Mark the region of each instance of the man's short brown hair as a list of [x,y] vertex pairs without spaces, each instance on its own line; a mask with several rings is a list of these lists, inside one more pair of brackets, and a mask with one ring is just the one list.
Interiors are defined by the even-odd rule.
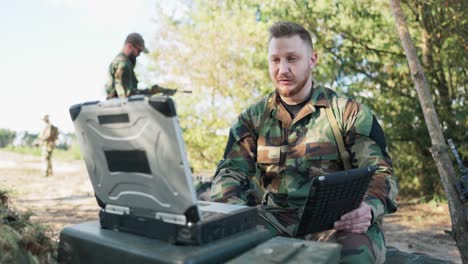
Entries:
[[272,38],[291,37],[295,35],[298,35],[304,42],[310,46],[313,51],[313,46],[311,37],[309,31],[308,31],[302,26],[296,23],[292,22],[282,21],[278,21],[280,22],[275,22],[269,29],[269,42],[270,42]]

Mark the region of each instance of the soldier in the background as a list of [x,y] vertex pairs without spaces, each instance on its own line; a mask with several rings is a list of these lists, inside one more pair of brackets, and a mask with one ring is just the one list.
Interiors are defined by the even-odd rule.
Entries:
[[50,123],[49,115],[45,115],[42,120],[45,122],[45,126],[43,130],[39,136],[40,143],[42,148],[42,156],[44,168],[44,176],[53,176],[52,163],[52,153],[55,147],[56,140],[58,139],[58,128]]
[[114,98],[125,98],[131,95],[138,94],[150,94],[163,93],[167,95],[172,95],[177,91],[174,89],[168,89],[155,85],[148,89],[140,90],[137,89],[138,85],[138,81],[134,72],[137,57],[139,56],[141,52],[145,53],[149,52],[145,45],[145,41],[139,33],[131,33],[126,38],[122,50],[114,59],[111,63],[108,70],[108,79],[105,86],[107,95],[107,99]]

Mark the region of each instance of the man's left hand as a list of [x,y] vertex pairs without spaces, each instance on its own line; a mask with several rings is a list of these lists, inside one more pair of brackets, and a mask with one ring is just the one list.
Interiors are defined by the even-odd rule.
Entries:
[[368,229],[371,224],[372,216],[371,207],[364,202],[362,202],[358,208],[347,213],[342,216],[340,220],[334,222],[334,228],[338,231],[342,231],[354,233],[365,233]]

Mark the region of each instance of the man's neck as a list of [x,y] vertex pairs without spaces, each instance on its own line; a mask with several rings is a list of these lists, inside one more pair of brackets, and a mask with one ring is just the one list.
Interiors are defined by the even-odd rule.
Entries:
[[311,94],[309,94],[309,95],[304,101],[297,104],[292,105],[288,104],[281,99],[281,97],[280,96],[280,100],[282,104],[286,109],[289,113],[292,119],[294,119],[307,102],[310,100]]
[[121,52],[121,54],[122,54],[128,58],[133,65],[134,67],[136,64],[136,58],[132,56],[129,55],[131,55],[131,51],[129,47],[128,46],[124,46],[124,47]]

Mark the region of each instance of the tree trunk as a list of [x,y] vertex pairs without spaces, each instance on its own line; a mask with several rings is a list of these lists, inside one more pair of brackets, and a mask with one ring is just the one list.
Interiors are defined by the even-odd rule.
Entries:
[[447,196],[450,214],[452,222],[452,235],[457,245],[463,263],[468,264],[468,224],[464,213],[464,209],[454,186],[455,178],[455,172],[448,152],[448,148],[445,142],[440,123],[438,119],[425,76],[407,27],[404,15],[400,4],[400,0],[390,0],[390,4],[395,18],[397,30],[399,34],[408,62],[412,76],[418,95],[430,136],[431,140],[431,151]]

